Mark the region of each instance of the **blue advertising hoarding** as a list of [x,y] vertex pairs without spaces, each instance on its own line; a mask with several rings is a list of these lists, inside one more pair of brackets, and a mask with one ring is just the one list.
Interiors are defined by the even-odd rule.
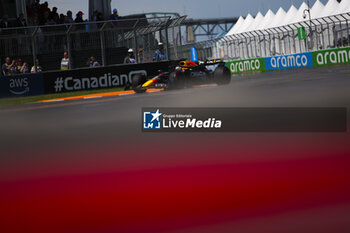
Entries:
[[198,56],[196,47],[191,47],[191,57],[193,62],[197,62],[198,60]]
[[308,52],[304,53],[294,54],[281,56],[267,57],[265,59],[265,66],[267,71],[270,70],[275,70],[286,69],[297,68],[312,67],[313,65],[312,52]]
[[44,94],[43,75],[40,73],[36,74],[29,74],[9,76],[4,76],[0,77],[0,98],[13,97],[19,97],[39,95]]

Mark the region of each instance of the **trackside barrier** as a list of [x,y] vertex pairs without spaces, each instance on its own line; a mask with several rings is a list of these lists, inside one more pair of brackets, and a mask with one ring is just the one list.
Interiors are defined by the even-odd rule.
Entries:
[[160,70],[167,70],[175,61],[167,61],[165,62],[155,62],[139,64],[119,65],[89,69],[83,69],[54,72],[46,72],[44,75],[44,81],[45,93],[60,93],[78,91],[102,89],[118,87],[124,87],[127,83],[131,84],[133,75],[139,74],[147,76],[154,76],[158,74]]
[[248,72],[265,71],[265,62],[264,58],[255,58],[253,59],[247,59],[243,60],[231,61],[227,62],[226,65],[231,71],[232,74],[238,74]]
[[313,56],[314,66],[316,67],[332,65],[346,64],[350,64],[350,47],[343,47],[345,48],[332,49],[322,50],[313,52]]
[[[268,71],[288,69],[293,69],[309,67],[316,67],[333,65],[346,64],[350,64],[350,47],[344,47],[342,48],[330,49],[311,52],[300,53],[280,56],[267,57],[263,58],[257,58],[241,60],[227,61],[226,66],[230,68],[232,74],[237,74],[249,72],[260,71]],[[260,67],[256,66],[260,63]]]
[[8,76],[0,77],[0,98],[17,97],[21,97],[39,95],[44,94],[43,78],[43,74],[29,74],[27,75],[20,75]]
[[265,60],[265,68],[267,71],[274,70],[286,69],[297,68],[312,67],[313,65],[312,55],[311,51],[306,53],[302,53],[287,55],[270,57],[266,57]]
[[168,70],[168,67],[178,63],[178,61],[166,61],[162,62],[156,62],[139,64],[117,65],[107,67],[89,68],[65,71],[47,72],[36,74],[30,74],[0,77],[0,98],[5,97],[18,97],[67,92],[104,89],[118,87],[122,87],[127,84],[131,84],[132,78],[135,75],[140,74],[148,76],[154,76],[158,74],[160,70]]

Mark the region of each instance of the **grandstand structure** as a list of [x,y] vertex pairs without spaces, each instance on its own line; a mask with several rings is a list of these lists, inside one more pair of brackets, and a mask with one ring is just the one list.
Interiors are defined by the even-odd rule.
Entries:
[[140,63],[152,61],[153,54],[157,47],[159,42],[163,42],[169,59],[177,59],[181,48],[181,42],[179,34],[181,24],[186,17],[173,18],[165,17],[148,18],[144,15],[140,15],[139,18],[129,17],[123,17],[116,22],[112,21],[89,22],[57,25],[26,27],[20,28],[18,27],[0,30],[0,58],[2,62],[7,56],[14,59],[20,58],[30,64],[34,64],[36,57],[40,60],[41,64],[45,71],[60,69],[60,61],[64,52],[67,51],[72,64],[72,69],[87,67],[87,58],[93,56],[105,66],[123,63],[123,60],[126,55],[129,48],[133,48],[136,52],[137,59]]
[[[237,18],[193,20],[175,13],[165,12],[158,12],[120,17],[117,23],[112,21],[90,22],[79,24],[71,24],[20,28],[0,29],[0,58],[2,62],[6,56],[34,62],[38,57],[47,71],[59,69],[59,61],[64,51],[68,51],[74,63],[73,68],[86,67],[86,57],[93,55],[100,61],[103,66],[121,63],[128,48],[134,48],[137,52],[137,58],[139,62],[145,62],[152,61],[153,53],[157,48],[159,42],[163,42],[169,59],[191,58],[191,47],[197,47],[199,60],[205,60],[211,58],[228,60],[243,59],[291,54],[345,46],[350,45],[350,0],[330,0],[325,4],[317,0],[310,5],[308,0],[297,7],[292,4],[286,12],[282,7],[276,12],[269,10],[264,14],[258,12],[254,17],[250,14]],[[110,0],[99,1],[95,0],[89,0],[90,9],[98,9],[110,13]],[[195,38],[201,36],[207,36],[208,40],[198,42]],[[34,0],[15,0],[16,3],[29,3]],[[19,5],[15,7],[19,12],[24,6]],[[300,36],[301,31],[304,35]]]
[[[35,0],[4,0],[0,1],[0,19],[4,14],[8,15],[10,19],[15,19],[20,15],[18,14],[23,13],[27,18],[27,6],[28,6],[35,2]],[[108,17],[111,13],[111,0],[89,0],[89,10],[90,16],[95,8],[97,11],[102,12],[105,17]]]
[[[260,11],[254,18],[250,13],[245,17],[240,16],[234,27],[221,39],[213,43],[212,53],[212,57],[226,59],[242,59],[280,55],[297,53],[337,47],[349,45],[350,33],[350,1],[346,0],[342,0],[340,3],[336,0],[330,0],[324,5],[321,1],[316,0],[312,6],[307,2],[303,2],[297,9],[293,4],[286,12],[282,7],[275,13],[269,10],[263,15]],[[305,38],[300,38],[300,31],[305,32]]]
[[[64,51],[67,51],[72,62],[72,69],[87,67],[87,58],[93,56],[104,66],[122,63],[129,47],[136,51],[137,61],[142,62],[152,61],[154,51],[158,48],[158,42],[164,43],[168,59],[191,58],[191,46],[198,46],[200,56],[212,56],[211,52],[212,44],[210,39],[216,40],[228,33],[238,19],[237,17],[217,19],[190,19],[177,13],[167,12],[152,12],[118,17],[118,22],[106,21],[48,25],[41,25],[21,27],[0,28],[0,63],[2,64],[7,56],[13,59],[21,59],[32,66],[38,58],[45,71],[58,70],[60,66],[60,61]],[[6,13],[13,22],[22,12],[28,22],[27,9],[36,0],[1,0],[0,5],[0,20]],[[104,14],[105,18],[109,18],[111,11],[111,0],[89,0],[89,15],[95,10]],[[198,43],[200,37],[203,42]]]

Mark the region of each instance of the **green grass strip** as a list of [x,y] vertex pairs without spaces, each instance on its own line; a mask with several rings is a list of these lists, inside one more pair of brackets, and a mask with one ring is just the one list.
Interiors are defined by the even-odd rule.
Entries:
[[39,101],[46,100],[62,98],[77,96],[94,94],[101,93],[106,93],[111,92],[122,91],[125,89],[123,88],[112,88],[110,89],[104,89],[87,91],[69,92],[65,93],[53,94],[49,94],[36,96],[20,97],[6,98],[0,99],[0,106],[3,107],[9,106],[26,104],[35,103]]

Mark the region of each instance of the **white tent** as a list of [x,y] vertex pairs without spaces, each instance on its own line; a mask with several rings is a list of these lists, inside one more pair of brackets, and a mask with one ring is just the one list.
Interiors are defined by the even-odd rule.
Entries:
[[258,13],[254,19],[254,20],[251,25],[247,28],[246,29],[245,31],[248,32],[248,31],[252,31],[256,30],[258,26],[264,18],[264,17],[259,11]]
[[275,16],[272,23],[269,25],[267,26],[270,28],[279,26],[283,25],[281,24],[286,17],[286,13],[282,7],[280,7]]
[[335,13],[337,14],[348,13],[350,12],[350,0],[342,0],[339,5],[338,8]]
[[300,6],[298,10],[294,16],[289,23],[292,24],[290,23],[295,23],[307,20],[307,18],[303,18],[305,9],[308,9],[308,6],[304,1]]
[[272,22],[273,22],[275,15],[271,10],[268,10],[268,11],[265,15],[263,20],[261,21],[260,25],[258,25],[257,29],[260,30],[262,30],[268,28],[271,23]]
[[[221,39],[217,45],[220,50],[220,57],[234,57],[247,58],[257,56],[271,56],[281,54],[286,54],[307,51],[315,49],[332,47],[337,39],[333,36],[342,37],[346,37],[348,30],[345,30],[348,24],[344,20],[346,17],[350,21],[350,16],[343,13],[350,13],[350,0],[343,0],[339,4],[337,0],[329,0],[325,6],[320,0],[316,0],[313,6],[309,6],[304,2],[300,5],[298,9],[292,5],[287,12],[281,7],[276,13],[268,10],[264,16],[260,12],[253,18],[249,13],[246,18],[240,17],[236,24],[227,35],[232,35],[260,30],[258,32],[249,34],[260,35],[258,40],[255,39],[249,40],[249,46],[245,45],[239,39],[234,43],[227,43],[227,39]],[[307,41],[300,41],[296,35],[296,27],[301,27],[302,21],[305,28],[309,23],[309,19],[308,8],[310,12],[311,19],[319,19],[312,22],[313,28],[317,33],[312,34]],[[321,27],[322,23],[331,23],[333,27]],[[325,17],[337,15],[338,14],[344,14],[341,16],[325,18]],[[295,24],[298,23],[300,24],[288,27],[281,26]],[[276,30],[267,30],[267,29],[281,27]],[[284,32],[282,38],[278,32]],[[238,36],[245,39],[246,35]],[[227,45],[227,50],[222,48]]]
[[298,10],[297,9],[294,5],[292,5],[286,14],[284,21],[283,19],[280,25],[286,25],[290,24],[290,23],[294,18]]
[[[306,11],[309,7],[304,1],[298,9],[292,5],[288,11],[289,12],[285,12],[283,8],[279,8],[275,15],[270,9],[264,16],[259,12],[254,19],[249,13],[245,19],[241,16],[233,28],[229,31],[227,35],[229,35],[252,31],[257,30],[262,30],[270,28],[275,27],[286,25],[309,20],[309,16]],[[324,17],[337,14],[346,13],[350,12],[350,0],[342,0],[340,4],[335,0],[329,0],[325,6],[320,0],[317,0],[314,4],[310,9],[312,19]]]
[[320,18],[336,14],[337,10],[338,12],[339,4],[337,0],[329,0],[325,6],[324,7],[322,11],[320,12],[319,17]]
[[242,25],[244,21],[244,19],[241,15],[238,20],[234,26],[227,34],[227,35],[231,35],[236,33],[236,32]]
[[318,0],[317,0],[313,6],[312,7],[310,11],[311,11],[311,17],[314,18],[319,18],[322,13],[322,12],[324,9],[324,5]]
[[248,14],[243,23],[241,27],[237,29],[238,30],[234,33],[241,33],[246,31],[246,27],[247,28],[253,23],[254,19],[251,14]]

